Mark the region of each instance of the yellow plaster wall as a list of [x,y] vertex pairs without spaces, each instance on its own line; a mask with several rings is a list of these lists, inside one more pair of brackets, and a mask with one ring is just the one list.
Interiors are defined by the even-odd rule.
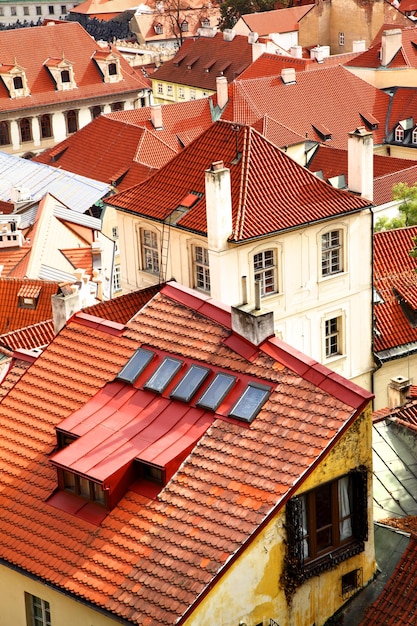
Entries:
[[25,592],[49,602],[51,615],[52,626],[115,626],[118,622],[105,616],[83,604],[71,598],[4,566],[0,566],[0,626],[27,626],[25,604]]
[[322,0],[315,5],[299,22],[298,44],[303,47],[307,47],[319,45],[328,45],[330,24],[331,8],[331,3],[327,0]]
[[[196,87],[163,81],[155,79],[152,79],[152,89],[154,102],[163,104],[175,102],[188,101],[192,99],[199,99],[210,96],[216,92],[212,90],[204,90]],[[163,94],[158,94],[158,83],[162,84],[163,88]],[[172,87],[172,94],[168,95],[168,85]],[[184,96],[180,98],[180,88],[182,88]]]
[[341,595],[341,576],[355,569],[362,569],[362,583],[366,584],[372,577],[375,571],[375,564],[372,523],[372,509],[371,472],[372,465],[371,446],[371,410],[369,406],[315,471],[308,477],[300,491],[306,491],[324,482],[340,477],[359,465],[366,465],[369,472],[368,495],[368,507],[369,539],[363,552],[345,561],[334,569],[307,581],[296,592],[289,608],[280,581],[283,570],[285,553],[285,510],[279,512],[229,569],[185,623],[186,626],[200,626],[204,624],[215,624],[219,626],[238,626],[240,620],[249,626],[261,623],[267,626],[271,617],[281,626],[321,626],[348,600]]

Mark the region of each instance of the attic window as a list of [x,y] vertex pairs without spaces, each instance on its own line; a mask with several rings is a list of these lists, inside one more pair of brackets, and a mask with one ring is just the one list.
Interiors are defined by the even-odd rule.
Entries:
[[129,383],[133,384],[138,377],[151,361],[154,356],[154,352],[145,349],[139,348],[133,355],[122,369],[117,376],[117,379]]
[[158,368],[145,385],[144,388],[158,393],[162,393],[182,366],[183,362],[177,359],[169,357],[166,357]]
[[332,135],[330,130],[328,128],[321,124],[313,124],[312,126],[316,133],[318,134],[322,141],[332,140]]
[[370,130],[374,130],[378,129],[379,125],[379,120],[376,119],[372,114],[368,113],[360,113],[360,116],[363,121],[368,129]]
[[154,25],[154,29],[156,34],[158,35],[162,35],[163,33],[163,27],[161,23],[158,23]]
[[109,63],[108,68],[108,72],[110,76],[114,76],[117,75],[117,67],[116,63],[112,62],[114,63]]
[[91,501],[97,504],[106,505],[106,496],[101,485],[82,476],[76,474],[67,470],[58,470],[58,478],[60,486],[63,490]]
[[208,368],[193,364],[179,383],[171,393],[172,398],[186,402],[189,402],[198,389],[207,377],[211,370]]
[[192,69],[193,66],[199,59],[198,55],[197,57],[193,57],[192,59],[186,61],[187,67],[187,69]]
[[206,72],[208,73],[213,66],[216,62],[216,60],[217,59],[213,58],[204,66],[205,73]]
[[202,27],[210,27],[210,19],[206,17],[201,20],[201,23]]
[[38,302],[39,296],[41,291],[41,287],[34,286],[28,285],[24,285],[19,289],[18,296],[18,308],[36,309]]
[[21,76],[15,76],[13,79],[13,85],[15,90],[19,90],[23,89],[23,80]]
[[216,411],[225,397],[236,381],[236,377],[234,376],[222,373],[218,373],[207,389],[197,403],[197,405],[211,410]]
[[271,390],[268,386],[259,383],[251,382],[246,388],[242,395],[232,409],[229,415],[238,419],[251,423],[258,413],[268,398]]
[[398,142],[402,142],[404,139],[404,129],[400,126],[402,125],[398,125],[395,130],[395,141]]
[[71,81],[70,76],[70,72],[67,70],[62,70],[61,73],[61,82],[64,83],[70,83]]
[[181,31],[184,32],[188,32],[189,28],[188,25],[188,23],[185,19],[181,24]]

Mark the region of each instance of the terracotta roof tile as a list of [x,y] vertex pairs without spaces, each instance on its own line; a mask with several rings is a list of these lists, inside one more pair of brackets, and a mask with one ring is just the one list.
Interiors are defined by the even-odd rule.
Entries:
[[298,31],[298,24],[301,18],[313,8],[314,4],[262,12],[242,15],[241,18],[252,32],[256,32],[260,37],[274,33],[285,33],[294,31]]
[[[402,37],[401,48],[386,67],[388,69],[404,68],[405,67],[417,68],[417,35],[414,27],[401,27]],[[381,68],[381,57],[380,55],[382,35],[383,31],[398,28],[400,26],[391,24],[382,26],[369,49],[357,56],[351,61],[346,63],[346,66],[365,68]]]
[[92,276],[93,266],[92,250],[90,246],[89,248],[83,248],[61,249],[61,252],[74,268],[75,269],[83,269],[88,275]]
[[145,304],[155,295],[160,291],[163,285],[157,285],[137,291],[129,293],[97,304],[83,309],[83,312],[88,314],[93,315],[120,323],[125,324],[136,315]]
[[[11,278],[0,278],[0,334],[8,333],[11,331],[23,328],[52,318],[52,314],[51,295],[57,293],[58,289],[58,283],[39,280]],[[37,303],[35,308],[26,308],[19,306],[18,298],[21,293],[30,294],[38,293],[38,296],[26,295],[24,297],[38,297]]]
[[[110,199],[109,203],[125,210],[163,220],[178,207],[185,195],[192,191],[201,194],[202,198],[177,222],[179,227],[206,233],[205,183],[204,172],[216,161],[223,160],[225,167],[230,168],[233,212],[233,231],[232,240],[239,241],[287,229],[327,217],[361,209],[368,205],[367,201],[343,191],[334,189],[303,168],[250,127],[241,126],[237,135],[234,125],[227,122],[217,122],[151,178],[144,183],[125,191]],[[270,180],[275,180],[275,192],[271,193]],[[242,156],[236,160],[236,149]],[[291,195],[286,192],[291,185]]]
[[[360,408],[369,402],[371,395],[296,352],[290,354],[295,370],[283,364],[289,348],[282,342],[265,343],[250,362],[223,344],[231,328],[217,321],[216,303],[171,284],[154,297],[137,317],[127,325],[122,337],[85,325],[83,316],[75,316],[0,403],[0,451],[2,466],[0,498],[0,558],[67,592],[71,592],[120,618],[142,625],[174,625],[238,553],[239,549],[284,501],[283,497],[298,486],[300,480],[329,449],[335,436],[355,420],[354,406]],[[55,427],[91,399],[107,382],[111,381],[139,345],[237,372],[237,376],[243,375],[265,380],[274,388],[268,401],[249,427],[214,414],[213,424],[156,499],[151,500],[130,489],[98,526],[44,502],[56,491],[56,474],[48,459],[56,444]],[[302,367],[310,371],[318,369],[322,385],[320,389],[297,371]],[[332,379],[335,386],[327,393],[324,380]],[[228,514],[228,524],[224,525],[224,512]],[[281,367],[272,367],[277,357]]]
[[44,321],[0,335],[0,344],[7,345],[10,349],[15,350],[23,349],[30,350],[48,345],[52,340],[55,335],[53,322],[52,319]]

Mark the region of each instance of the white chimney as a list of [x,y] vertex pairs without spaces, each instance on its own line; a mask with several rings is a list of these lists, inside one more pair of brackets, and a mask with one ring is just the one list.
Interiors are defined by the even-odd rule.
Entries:
[[410,379],[400,376],[398,376],[391,379],[388,388],[388,399],[390,408],[396,408],[402,406],[406,403],[408,394],[411,384]]
[[255,62],[266,50],[266,44],[258,42],[256,42],[252,44],[252,62]]
[[163,129],[162,114],[162,108],[161,104],[153,104],[155,105],[151,105],[151,121],[153,125],[156,130],[160,130]]
[[281,71],[281,80],[282,80],[284,84],[292,84],[296,83],[296,75],[295,68],[283,68]]
[[248,44],[252,45],[257,42],[258,38],[258,33],[253,31],[252,31],[248,33]]
[[216,79],[217,99],[217,103],[220,109],[223,109],[226,105],[228,101],[228,82],[226,76],[217,76]]
[[357,40],[352,42],[352,52],[356,53],[357,52],[362,52],[366,50],[366,41],[364,40]]
[[389,64],[400,49],[402,45],[402,33],[401,29],[392,29],[383,31],[382,35],[381,44],[381,53],[380,51],[381,59],[381,65],[386,66]]
[[74,285],[67,289],[63,289],[60,293],[51,296],[54,331],[56,334],[63,328],[70,317],[80,310],[80,296],[77,288],[73,289]]
[[232,208],[231,193],[230,170],[224,167],[223,161],[219,161],[212,164],[211,168],[205,172],[205,184],[208,248],[217,252],[227,249],[227,241],[232,233]]
[[302,46],[298,45],[295,45],[290,48],[290,55],[296,58],[302,58]]
[[372,201],[373,197],[373,132],[367,131],[364,127],[360,127],[349,134],[348,143],[348,187],[350,191],[357,193],[368,200]]
[[223,32],[223,40],[229,42],[233,40],[236,35],[236,32],[232,29],[225,29]]

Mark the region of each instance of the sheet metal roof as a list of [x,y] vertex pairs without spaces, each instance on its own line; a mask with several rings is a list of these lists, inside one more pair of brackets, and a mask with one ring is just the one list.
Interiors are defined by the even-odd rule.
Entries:
[[110,185],[70,172],[4,153],[0,151],[0,201],[11,201],[13,187],[28,190],[31,200],[39,200],[48,192],[53,195],[71,209],[79,213],[83,213],[99,200],[108,194],[111,189]]

